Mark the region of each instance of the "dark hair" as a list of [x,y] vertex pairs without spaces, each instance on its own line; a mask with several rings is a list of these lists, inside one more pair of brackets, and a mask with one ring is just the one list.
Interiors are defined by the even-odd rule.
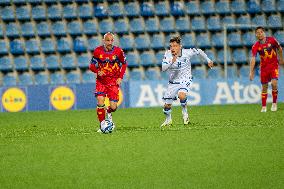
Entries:
[[175,36],[170,39],[170,43],[175,42],[179,44],[181,44],[181,37],[179,36]]
[[259,29],[263,30],[264,32],[265,30],[265,28],[261,26],[257,26],[259,27],[256,27],[255,32]]

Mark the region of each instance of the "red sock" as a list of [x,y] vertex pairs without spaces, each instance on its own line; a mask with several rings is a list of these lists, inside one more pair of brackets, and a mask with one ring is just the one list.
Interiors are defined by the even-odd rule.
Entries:
[[107,110],[107,113],[112,113],[113,111],[110,107],[110,105]]
[[97,108],[97,116],[99,121],[102,122],[104,119],[105,121],[105,106],[99,107],[98,105]]
[[277,102],[278,90],[276,89],[277,90],[272,90],[273,103],[276,103]]
[[267,93],[263,93],[262,91],[262,105],[263,107],[266,106],[267,97]]

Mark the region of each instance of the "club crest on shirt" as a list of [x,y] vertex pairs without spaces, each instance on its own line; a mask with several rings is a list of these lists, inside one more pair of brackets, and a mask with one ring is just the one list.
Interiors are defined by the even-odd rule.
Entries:
[[118,57],[115,55],[111,58],[114,60]]
[[102,59],[103,57],[102,53],[101,55],[100,53],[99,58]]
[[269,42],[268,47],[271,47],[271,44]]

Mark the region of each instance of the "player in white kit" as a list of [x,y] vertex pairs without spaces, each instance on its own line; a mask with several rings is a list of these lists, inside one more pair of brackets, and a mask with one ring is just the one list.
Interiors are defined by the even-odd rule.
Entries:
[[190,58],[196,55],[199,55],[208,61],[208,65],[211,69],[213,67],[213,63],[201,49],[189,48],[191,49],[183,49],[181,43],[181,37],[177,36],[170,39],[170,49],[165,52],[164,58],[162,64],[162,71],[167,71],[169,74],[169,82],[167,90],[163,98],[165,102],[163,111],[166,116],[166,120],[164,122],[160,127],[172,125],[171,110],[172,101],[176,100],[177,95],[180,101],[182,108],[183,121],[185,125],[189,123],[189,118],[187,110],[187,94],[189,91],[191,86],[192,80],[191,67]]

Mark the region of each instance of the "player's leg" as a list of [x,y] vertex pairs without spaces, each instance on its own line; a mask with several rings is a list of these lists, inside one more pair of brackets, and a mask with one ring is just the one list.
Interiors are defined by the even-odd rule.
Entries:
[[272,92],[272,96],[273,100],[271,108],[271,111],[277,111],[277,105],[278,89],[278,81],[277,79],[273,79],[271,80]]
[[173,101],[175,98],[179,88],[179,86],[175,84],[169,84],[165,94],[163,98],[163,99],[165,102],[163,110],[164,115],[165,113],[166,118],[164,122],[161,126],[162,127],[164,126],[168,126],[172,125],[172,115],[171,117],[172,106],[171,106]]
[[171,126],[172,124],[172,120],[171,113],[172,109],[171,108],[171,104],[168,103],[170,102],[166,103],[165,103],[163,111],[166,117],[165,121],[164,122],[161,126],[162,127],[167,126]]
[[262,95],[261,93],[262,107],[261,112],[266,112],[267,110],[266,105],[268,93],[267,95],[268,85],[268,83],[262,83]]
[[178,94],[178,98],[180,99],[180,103],[182,108],[183,121],[186,126],[189,122],[189,118],[187,108],[187,93],[186,93],[182,91],[181,90]]
[[105,120],[105,102],[104,104],[105,98],[105,86],[103,85],[97,80],[96,84],[95,95],[97,99],[97,115],[99,122],[103,122],[101,121]]
[[114,121],[112,119],[112,112],[115,112],[117,109],[117,101],[111,101],[110,99],[110,105],[107,109],[107,117],[110,121]]
[[110,105],[111,106],[107,107],[107,118],[112,121],[113,121],[112,118],[112,112],[115,112],[117,108],[117,104],[119,100],[119,86],[117,85],[112,85],[114,86],[109,86],[107,91],[107,95],[109,99],[110,103]]

